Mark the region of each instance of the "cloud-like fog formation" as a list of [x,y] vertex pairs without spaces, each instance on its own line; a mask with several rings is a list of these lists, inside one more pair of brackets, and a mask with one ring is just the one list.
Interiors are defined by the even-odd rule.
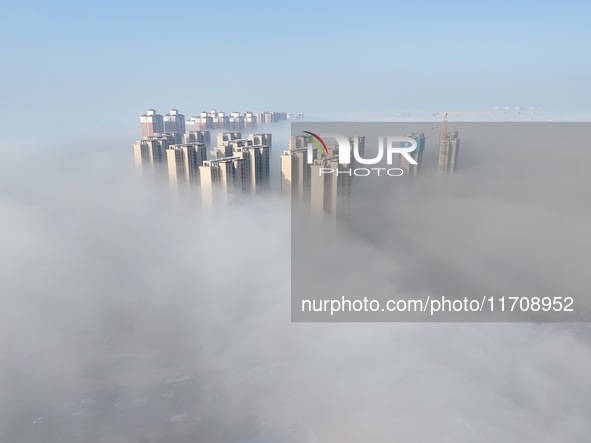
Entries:
[[[502,321],[533,318],[555,321],[590,320],[591,307],[585,289],[589,282],[587,269],[591,239],[588,228],[591,212],[584,203],[590,199],[586,167],[591,160],[588,144],[591,139],[591,127],[587,124],[475,123],[453,124],[460,134],[460,168],[453,177],[439,178],[435,172],[438,136],[426,123],[391,124],[393,133],[416,131],[427,133],[424,176],[413,180],[395,179],[387,176],[353,177],[351,213],[347,222],[353,233],[344,230],[333,239],[326,239],[329,229],[303,225],[301,220],[294,224],[294,258],[298,260],[295,282],[297,297],[305,297],[311,287],[317,290],[325,286],[337,294],[352,298],[361,294],[384,300],[393,296],[486,299],[513,296],[533,298],[573,297],[573,314],[548,312],[502,315],[497,303],[496,319]],[[345,314],[339,319],[365,318],[409,320],[411,315],[377,312],[371,315]],[[319,124],[310,129],[319,133],[332,131],[347,133],[347,125]],[[450,318],[471,321],[481,319],[481,315],[460,314]],[[325,272],[327,266],[347,270],[342,277],[335,272]],[[372,131],[372,127],[360,126],[349,131]],[[366,151],[375,148],[371,138],[366,143]]]
[[[0,182],[1,290],[0,329],[0,442],[232,442],[258,437],[258,441],[323,442],[399,441],[492,442],[582,442],[588,439],[591,390],[591,356],[585,326],[510,324],[290,324],[290,206],[275,195],[241,199],[236,204],[206,212],[199,207],[193,195],[172,195],[166,186],[137,177],[131,169],[131,152],[120,148],[80,151],[62,147],[58,156],[34,150],[15,154],[2,165]],[[33,162],[23,171],[24,160]]]

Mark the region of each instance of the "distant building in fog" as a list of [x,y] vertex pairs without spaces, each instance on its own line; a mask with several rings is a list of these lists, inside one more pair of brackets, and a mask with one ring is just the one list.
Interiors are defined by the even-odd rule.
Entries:
[[[289,138],[288,150],[284,151],[280,157],[281,169],[281,185],[282,193],[287,196],[308,201],[310,197],[310,182],[311,166],[307,162],[307,151],[308,137],[304,136],[293,136]],[[317,149],[312,150],[313,159],[317,159]]]
[[163,119],[162,115],[157,114],[156,110],[150,108],[146,113],[140,116],[141,134],[142,138],[155,135],[160,134],[164,132],[164,126]]
[[457,164],[459,152],[460,141],[457,130],[453,132],[448,132],[443,135],[440,141],[438,167],[438,172],[442,175],[449,175],[455,172]]
[[179,113],[177,109],[172,109],[169,114],[166,114],[163,118],[164,132],[174,134],[176,143],[181,143],[185,132],[185,119],[184,115]]
[[409,154],[417,163],[416,165],[410,163],[404,156],[400,155],[400,168],[404,170],[404,175],[409,176],[414,176],[418,175],[422,168],[423,162],[423,154],[425,147],[425,137],[424,133],[409,133],[404,136],[412,138],[417,142],[417,148]]
[[341,219],[346,217],[349,211],[351,192],[351,185],[354,178],[353,170],[356,166],[356,161],[353,153],[354,149],[363,157],[365,150],[365,136],[348,137],[349,145],[345,148],[350,151],[351,162],[347,164],[339,163],[339,148],[335,146],[327,146],[327,153],[320,153],[315,147],[310,150],[312,157],[312,164],[308,164],[308,149],[310,141],[308,136],[292,136],[289,141],[289,149],[281,154],[281,185],[283,194],[299,201],[308,202],[313,213],[330,217],[334,219]]
[[[316,159],[311,167],[311,180],[310,205],[313,212],[318,215],[327,215],[339,219],[347,216],[350,203],[352,174],[351,164],[340,164],[337,155]],[[330,170],[333,172],[326,172]]]
[[228,114],[218,111],[214,108],[209,111],[202,111],[199,116],[191,117],[190,122],[194,129],[213,129],[217,128],[221,129],[238,130],[242,130],[260,124],[268,124],[277,122],[288,119],[288,113],[284,112],[263,112],[256,114],[250,111],[243,112],[233,111]]
[[274,122],[273,118],[273,114],[269,112],[262,112],[257,114],[257,121],[261,124],[270,124]]

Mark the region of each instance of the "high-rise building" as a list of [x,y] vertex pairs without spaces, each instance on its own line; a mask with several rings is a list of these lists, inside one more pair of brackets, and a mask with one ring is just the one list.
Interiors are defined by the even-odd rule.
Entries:
[[[319,151],[315,148],[311,150],[313,165],[308,164],[308,152],[309,138],[306,136],[293,136],[289,138],[288,150],[283,152],[280,158],[281,164],[281,186],[283,194],[289,196],[306,201],[310,201],[312,184],[312,176],[319,175],[319,170],[325,162],[336,163],[340,167],[332,169],[342,171],[345,175],[355,167],[356,163],[353,151],[356,148],[362,158],[365,152],[365,136],[361,136],[349,137],[351,163],[347,165],[340,165],[338,162],[338,146],[327,146],[328,151],[327,156],[323,153],[319,155]],[[350,189],[350,178],[346,181],[348,189]],[[318,185],[318,180],[314,179],[314,182]]]
[[166,150],[170,145],[174,144],[174,137],[170,134],[162,134],[150,136],[136,142],[133,147],[136,166],[139,168],[153,168],[156,164],[166,162]]
[[254,145],[267,145],[270,149],[272,146],[272,134],[268,133],[258,133],[254,134],[249,134],[248,139],[252,141]]
[[211,136],[209,130],[200,130],[196,131],[192,131],[188,132],[183,135],[183,143],[187,144],[188,143],[203,143],[207,149],[211,146]]
[[233,111],[230,115],[228,121],[228,126],[227,124],[228,129],[236,130],[240,130],[244,128],[245,126],[245,119],[244,115],[240,112]]
[[177,109],[172,109],[169,114],[166,114],[163,119],[164,127],[164,132],[174,134],[176,143],[181,143],[183,135],[185,132],[185,119],[184,115],[179,113]]
[[321,153],[316,149],[311,150],[313,159],[312,164],[308,164],[308,137],[302,136],[291,136],[289,143],[290,149],[282,153],[281,160],[281,168],[282,190],[283,194],[305,202],[309,202],[312,212],[319,215],[327,215],[334,219],[343,219],[348,215],[351,193],[351,186],[355,164],[353,152],[355,148],[363,158],[365,148],[365,136],[348,137],[350,144],[346,149],[350,149],[351,163],[343,164],[339,162],[339,146],[327,146],[327,153]]
[[[339,163],[337,154],[315,160],[311,168],[311,184],[310,203],[313,213],[320,215],[327,215],[336,219],[344,219],[348,214],[350,201],[352,173],[351,164],[343,164]],[[327,172],[328,169],[333,172]]]
[[400,168],[404,170],[404,175],[409,176],[417,176],[419,172],[422,168],[423,160],[423,154],[425,147],[425,137],[424,133],[409,133],[404,136],[412,138],[417,142],[417,148],[409,154],[417,163],[416,165],[410,163],[404,156],[400,155]]
[[150,108],[146,113],[140,116],[141,134],[143,138],[159,134],[165,132],[164,129],[163,119],[162,115],[157,114],[156,110]]
[[199,131],[201,128],[201,118],[198,116],[191,116],[190,118],[186,119],[186,124],[185,122],[186,130],[187,131]]
[[244,114],[244,120],[245,126],[254,126],[257,122],[256,116],[250,111],[249,111]]
[[194,185],[200,183],[200,168],[207,159],[205,145],[202,143],[190,143],[190,144],[171,145],[166,151],[169,179],[171,184],[175,186],[183,185],[188,186]]
[[188,124],[191,130],[208,129],[216,128],[239,131],[249,127],[253,127],[257,124],[274,123],[288,118],[288,114],[284,112],[263,112],[256,114],[251,111],[242,112],[234,111],[228,114],[212,108],[210,111],[202,111],[199,116],[194,116],[189,119]]
[[262,113],[258,113],[256,119],[259,124],[270,124],[274,122],[274,114],[270,112],[260,112]]
[[241,147],[248,145],[250,141],[240,138],[242,137],[241,132],[226,132],[217,134],[217,144],[215,148],[211,151],[211,157],[220,159],[232,156],[235,149]]
[[255,145],[250,142],[243,146],[235,147],[233,150],[233,155],[238,156],[245,159],[247,170],[245,188],[248,187],[253,192],[255,192],[262,189],[268,185],[270,173],[270,150],[269,146],[260,144]]
[[[289,140],[288,150],[283,152],[280,159],[281,165],[281,188],[284,195],[294,198],[309,201],[310,196],[311,168],[307,161],[307,150],[308,138],[305,136],[292,136]],[[317,149],[312,150],[313,159],[317,158]]]
[[460,140],[458,136],[458,131],[446,132],[441,137],[439,150],[438,171],[440,175],[448,175],[453,174],[456,170],[459,152]]
[[248,139],[243,139],[241,132],[231,132],[219,133],[217,137],[218,144],[215,149],[211,151],[211,155],[212,159],[221,159],[238,156],[245,159],[247,163],[247,178],[248,188],[255,191],[268,182],[270,171],[270,146],[261,142],[270,141],[270,134],[253,134],[249,135]]
[[349,140],[351,152],[351,160],[353,164],[353,168],[357,166],[357,162],[353,153],[355,148],[355,144],[357,144],[357,150],[360,156],[364,159],[365,149],[365,136],[356,136],[352,137],[349,137]]
[[227,190],[231,187],[235,187],[241,189],[246,181],[247,164],[244,158],[238,156],[226,157],[228,158],[206,160],[200,168],[201,178],[201,184],[207,186],[215,184],[219,185],[222,189]]
[[227,142],[233,140],[242,139],[242,133],[238,131],[234,131],[232,132],[222,132],[217,134],[217,145],[218,147],[222,146]]
[[213,117],[212,117],[205,111],[204,111],[200,113],[199,119],[200,125],[200,129],[209,129],[213,128]]
[[270,140],[270,137],[262,137],[251,136],[247,139],[243,139],[241,132],[226,132],[218,134],[217,139],[218,144],[215,149],[211,151],[211,160],[204,163],[200,169],[203,198],[205,202],[211,202],[216,189],[222,193],[226,193],[231,189],[240,190],[244,192],[255,192],[268,185],[270,173],[270,146],[263,144],[255,144],[254,141]]
[[219,192],[223,196],[225,196],[234,189],[242,191],[248,188],[247,173],[248,164],[247,159],[239,156],[230,157],[205,161],[200,168],[200,178],[202,193],[202,199],[205,204],[211,204],[215,191]]
[[288,118],[288,114],[285,112],[274,112],[274,121],[278,121],[287,120]]
[[297,136],[291,136],[288,140],[288,150],[296,150],[304,148],[306,148],[308,144],[309,138],[308,136],[299,135]]

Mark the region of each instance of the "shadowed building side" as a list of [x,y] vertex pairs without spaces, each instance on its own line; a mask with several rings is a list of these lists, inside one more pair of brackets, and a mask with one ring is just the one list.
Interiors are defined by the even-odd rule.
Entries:
[[438,171],[440,175],[452,175],[456,170],[459,152],[460,141],[457,130],[453,132],[448,132],[442,135],[440,142],[439,152]]
[[408,133],[404,136],[412,138],[417,142],[417,148],[408,154],[418,163],[415,165],[410,163],[404,156],[400,155],[400,168],[404,171],[404,175],[409,177],[416,176],[420,173],[423,163],[423,154],[425,147],[425,137],[424,133]]
[[191,143],[193,144],[172,145],[166,150],[169,180],[172,185],[176,187],[182,185],[189,187],[192,185],[200,183],[200,168],[207,159],[205,145],[202,143]]
[[149,136],[144,139],[136,141],[133,148],[136,167],[139,169],[144,169],[153,170],[157,164],[166,162],[166,151],[170,146],[174,144],[174,137],[170,134],[163,134],[159,135]]

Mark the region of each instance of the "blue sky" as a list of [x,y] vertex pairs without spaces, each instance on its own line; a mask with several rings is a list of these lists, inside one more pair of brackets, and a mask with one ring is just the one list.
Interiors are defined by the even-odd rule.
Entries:
[[152,106],[162,111],[176,107],[188,115],[213,107],[224,110],[276,110],[301,111],[313,115],[379,115],[408,110],[419,111],[486,109],[496,105],[536,106],[566,110],[589,109],[591,68],[589,59],[591,8],[588,2],[506,1],[450,1],[278,2],[112,1],[90,2],[3,1],[0,19],[2,66],[0,73],[3,131],[21,128],[24,121],[35,120],[40,131],[52,122],[67,121],[77,125],[108,128],[111,123],[122,124]]

